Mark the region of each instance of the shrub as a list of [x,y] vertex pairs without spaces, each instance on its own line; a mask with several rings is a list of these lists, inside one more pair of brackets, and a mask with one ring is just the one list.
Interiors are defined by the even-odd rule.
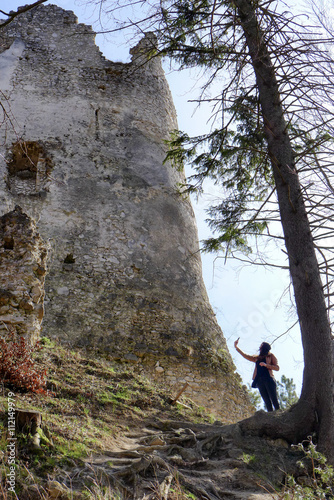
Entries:
[[296,447],[305,453],[305,460],[299,461],[299,465],[305,472],[303,484],[298,484],[293,476],[288,476],[286,489],[281,499],[286,500],[292,499],[295,500],[309,500],[334,499],[334,471],[332,466],[328,465],[325,456],[318,452],[315,445],[310,438],[306,445],[300,444]]
[[46,370],[41,370],[36,368],[33,358],[33,354],[41,349],[39,342],[32,346],[26,339],[13,332],[8,332],[5,338],[0,338],[0,377],[5,385],[22,392],[47,393],[45,388],[46,382],[45,378],[46,374]]

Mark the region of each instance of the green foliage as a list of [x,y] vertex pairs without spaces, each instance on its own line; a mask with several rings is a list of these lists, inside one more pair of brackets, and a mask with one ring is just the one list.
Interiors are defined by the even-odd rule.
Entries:
[[178,0],[171,5],[163,4],[161,14],[163,23],[169,30],[162,30],[159,35],[163,48],[161,52],[165,55],[170,55],[180,63],[182,67],[191,67],[198,66],[207,67],[216,66],[217,60],[222,60],[223,57],[230,53],[230,49],[225,43],[221,43],[216,39],[214,48],[212,42],[212,38],[208,35],[207,30],[212,14],[212,4],[210,0]]
[[284,409],[287,408],[298,402],[298,397],[296,391],[296,387],[294,383],[292,377],[291,379],[282,374],[281,382],[277,381],[277,391],[280,408]]
[[45,386],[46,382],[45,378],[46,374],[46,370],[41,370],[37,368],[33,359],[34,353],[40,350],[40,346],[38,342],[33,346],[26,340],[13,332],[9,332],[5,338],[0,338],[0,375],[5,385],[13,389],[23,392],[29,391],[29,392],[46,394]]
[[[220,14],[216,16],[215,7],[210,1],[204,0],[185,1],[179,0],[171,8],[162,10],[165,29],[160,31],[160,41],[163,47],[162,52],[174,58],[184,67],[192,66],[210,68],[215,68],[215,78],[223,69],[234,68],[236,76],[224,90],[221,99],[223,122],[221,127],[203,136],[191,138],[183,133],[174,133],[170,142],[170,148],[167,158],[179,166],[185,163],[191,163],[195,173],[188,179],[188,184],[182,187],[188,192],[202,192],[204,180],[209,179],[221,187],[222,201],[208,210],[209,217],[207,221],[215,234],[204,242],[204,249],[208,251],[218,251],[222,248],[230,250],[237,249],[247,253],[252,252],[247,237],[261,234],[267,229],[268,223],[265,216],[259,214],[260,208],[273,191],[273,180],[271,166],[267,151],[267,146],[257,93],[252,78],[245,80],[251,85],[244,88],[240,83],[244,63],[238,67],[238,60],[244,47],[240,37],[235,34],[240,30],[234,22],[236,13],[233,2],[220,2]],[[212,102],[219,106],[215,98]]]
[[45,336],[42,336],[40,340],[40,345],[50,347],[55,347],[56,345],[54,341],[49,338]]
[[67,458],[76,459],[81,459],[86,456],[87,456],[88,452],[88,446],[84,443],[79,443],[73,440],[65,439],[59,436],[55,437],[55,448],[57,452]]
[[251,455],[246,453],[243,453],[242,459],[244,463],[246,463],[248,465],[256,463],[257,459],[255,455]]
[[[300,41],[293,15],[287,12],[278,14],[275,2],[237,3],[227,0],[218,3],[212,0],[178,0],[161,4],[161,10],[156,15],[158,20],[156,31],[161,54],[167,55],[176,61],[181,68],[195,67],[204,68],[202,92],[198,102],[212,102],[212,132],[193,138],[182,132],[175,132],[171,138],[168,159],[179,167],[186,163],[191,164],[194,173],[183,188],[188,193],[202,193],[204,180],[209,179],[219,186],[222,200],[208,209],[208,222],[213,232],[212,237],[204,241],[204,250],[216,252],[223,249],[227,252],[237,250],[250,254],[257,236],[264,234],[274,236],[269,229],[270,221],[279,220],[276,202],[273,172],[277,168],[276,159],[268,154],[268,138],[267,123],[271,118],[263,115],[260,103],[261,86],[255,76],[256,66],[249,54],[247,34],[243,31],[241,17],[249,15],[253,10],[259,35],[262,54],[268,56],[268,72],[267,77],[277,81],[277,104],[285,118],[286,128],[281,136],[289,136],[299,174],[304,168],[307,180],[308,200],[320,201],[312,194],[321,188],[321,183],[309,183],[308,172],[316,169],[319,178],[319,161],[329,166],[328,157],[332,156],[331,103],[323,105],[327,98],[322,81],[326,65],[332,65],[332,57],[326,48],[314,43],[312,37],[314,26],[305,28]],[[218,82],[219,90],[214,89],[215,94],[210,93],[213,84]],[[316,53],[321,64],[315,65]],[[308,77],[300,68],[307,68]]]
[[247,242],[247,236],[260,234],[267,229],[267,221],[263,216],[259,217],[258,209],[271,193],[273,189],[273,179],[263,130],[253,110],[258,107],[257,97],[244,92],[233,103],[227,111],[233,118],[234,126],[218,129],[207,135],[190,139],[187,134],[174,132],[170,144],[170,149],[166,158],[178,166],[191,162],[195,172],[188,180],[188,184],[182,187],[188,193],[202,191],[204,181],[208,178],[221,187],[221,192],[225,194],[224,198],[219,204],[211,206],[208,211],[209,217],[208,222],[213,231],[218,232],[220,236],[210,238],[204,242],[206,251],[217,251],[222,247],[235,248],[249,253],[251,249]]
[[251,404],[258,410],[262,408],[262,399],[258,390],[256,389],[252,389],[250,384],[247,384],[247,389]]
[[328,465],[325,456],[318,452],[315,445],[310,438],[307,443],[298,445],[296,448],[304,452],[306,458],[299,462],[299,465],[304,471],[302,484],[297,483],[293,476],[288,476],[286,490],[280,500],[287,500],[291,499],[296,500],[309,500],[334,499],[334,471],[332,466]]
[[105,391],[100,394],[98,399],[99,403],[104,404],[112,403],[116,404],[123,403],[127,401],[130,401],[133,395],[127,388],[123,388],[121,387],[116,390],[115,391],[113,387],[110,387],[109,390]]

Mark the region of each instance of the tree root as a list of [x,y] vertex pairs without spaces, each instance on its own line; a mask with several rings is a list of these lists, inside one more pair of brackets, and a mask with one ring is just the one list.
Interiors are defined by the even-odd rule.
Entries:
[[265,436],[275,439],[280,438],[285,440],[291,444],[297,444],[303,441],[310,435],[316,431],[316,417],[315,412],[311,409],[309,403],[301,401],[292,406],[289,410],[272,412],[268,413],[262,410],[258,411],[252,416],[239,422],[238,424],[242,433],[246,435],[251,435],[260,437]]
[[[167,500],[171,487],[174,491],[186,489],[199,500],[219,500],[223,498],[247,498],[244,489],[248,489],[250,495],[260,490],[259,479],[243,459],[242,446],[248,441],[257,440],[259,458],[264,450],[268,453],[269,441],[252,436],[266,435],[267,431],[273,437],[282,437],[281,430],[285,428],[280,419],[285,415],[269,415],[264,412],[258,412],[255,416],[232,426],[189,425],[185,423],[174,426],[174,430],[170,428],[166,431],[137,439],[138,446],[131,450],[116,452],[105,452],[103,459],[107,456],[110,460],[91,461],[86,467],[94,470],[105,478],[105,484],[111,483],[126,493],[126,498],[136,500]],[[235,493],[234,489],[244,488],[238,497]],[[272,427],[278,431],[272,432]],[[245,440],[245,433],[249,436]]]

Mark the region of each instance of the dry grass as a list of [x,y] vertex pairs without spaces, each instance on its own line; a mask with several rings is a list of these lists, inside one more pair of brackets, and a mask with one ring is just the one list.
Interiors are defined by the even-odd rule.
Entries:
[[[27,498],[49,498],[44,487],[58,471],[77,466],[85,457],[102,453],[120,444],[128,430],[142,427],[143,420],[160,418],[169,420],[210,421],[211,416],[186,400],[188,408],[169,405],[171,394],[134,371],[132,366],[113,363],[99,357],[94,353],[88,354],[78,350],[69,350],[44,337],[42,351],[37,355],[36,362],[40,368],[47,370],[48,386],[49,395],[22,394],[14,391],[16,408],[40,411],[43,416],[43,433],[41,437],[41,447],[38,451],[32,449],[29,437],[21,435],[17,436],[17,487],[20,492],[19,500]],[[92,476],[90,485],[84,485],[80,498],[115,499],[120,498],[118,492],[109,487],[102,488],[99,484],[98,478]],[[6,418],[4,412],[0,417],[1,435],[0,445],[3,461],[0,496],[5,499],[8,492],[4,485],[8,471],[7,456],[7,448],[8,438]],[[0,403],[6,409],[8,388],[3,388]],[[31,496],[22,492],[28,489]],[[11,493],[9,498],[16,498]]]

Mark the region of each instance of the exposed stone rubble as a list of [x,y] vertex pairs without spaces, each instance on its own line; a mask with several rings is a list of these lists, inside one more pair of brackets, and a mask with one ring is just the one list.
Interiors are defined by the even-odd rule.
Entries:
[[44,310],[43,306],[44,296],[44,283],[46,271],[47,246],[40,237],[32,220],[24,213],[20,207],[16,206],[14,210],[0,217],[0,332],[5,335],[7,331],[14,332],[33,342],[37,341],[40,333]]

